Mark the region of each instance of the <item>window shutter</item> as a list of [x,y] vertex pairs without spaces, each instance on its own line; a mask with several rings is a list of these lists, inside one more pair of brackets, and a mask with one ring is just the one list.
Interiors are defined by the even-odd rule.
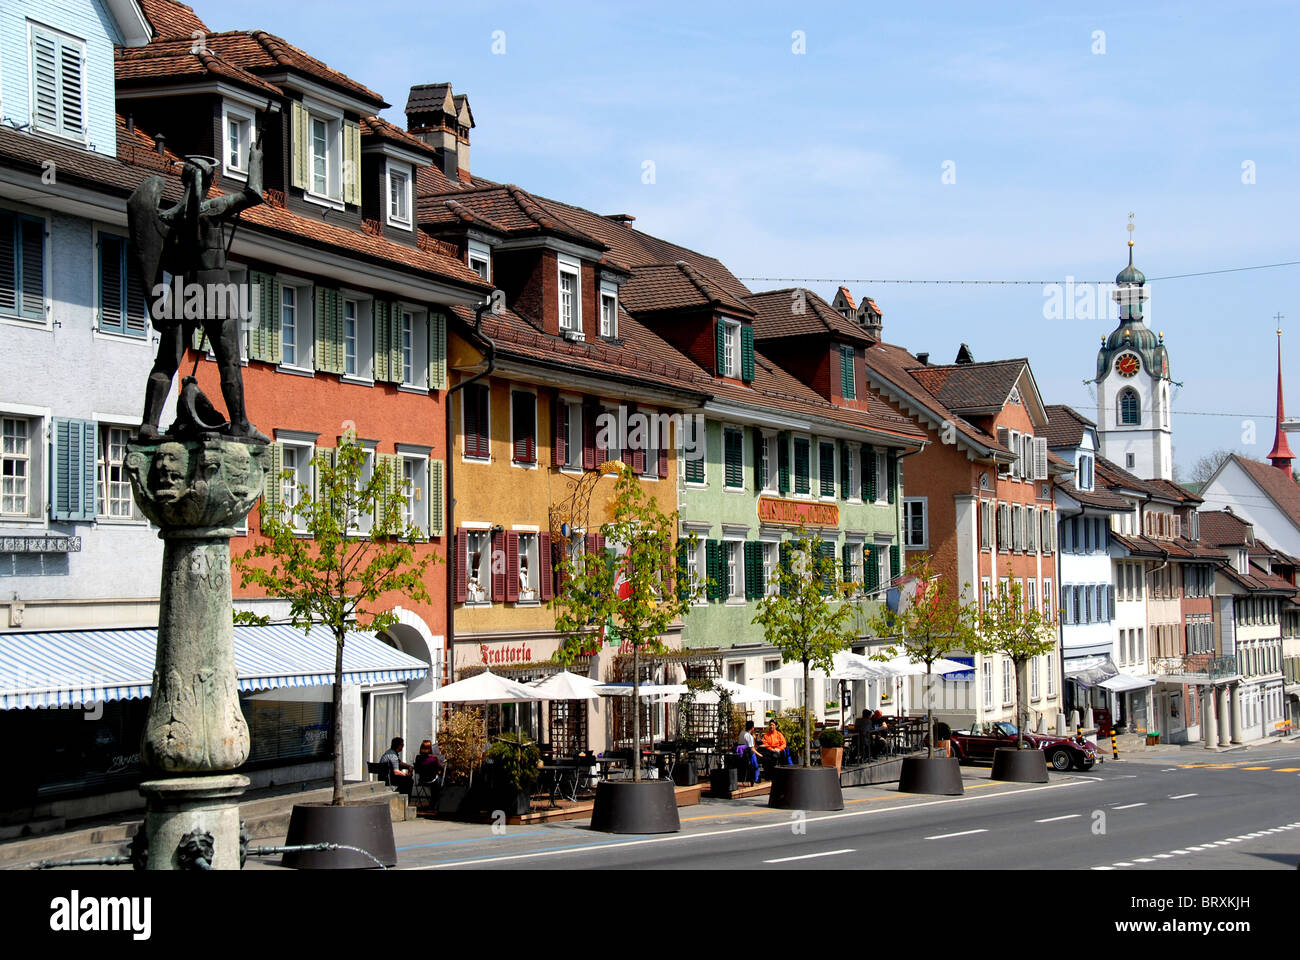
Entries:
[[853,568],[852,559],[852,546],[846,543],[841,546],[841,559],[842,579],[847,582],[852,581],[852,572]]
[[253,272],[250,280],[258,290],[257,303],[258,313],[250,344],[250,358],[274,364],[282,362],[281,328],[280,321],[280,284],[276,277],[267,273]]
[[1105,585],[1106,595],[1106,600],[1108,616],[1107,619],[1114,620],[1116,615],[1115,606],[1115,596],[1113,583]]
[[97,428],[95,422],[57,418],[54,422],[54,457],[50,511],[52,520],[73,521],[94,521],[96,509],[96,462]]
[[[361,145],[360,124],[345,119],[342,124],[343,154],[342,176],[343,180],[343,199],[345,204],[359,206],[361,202]],[[384,198],[385,204],[388,198]]]
[[887,486],[887,502],[891,505],[895,504],[896,500],[897,472],[898,466],[896,454],[891,450],[887,455],[887,462],[886,478]]
[[446,343],[447,337],[447,322],[445,314],[440,311],[431,311],[429,315],[428,343],[429,347],[429,361],[428,384],[431,389],[442,390],[446,389],[447,383]]
[[898,576],[903,572],[901,560],[901,548],[896,544],[889,547],[890,569],[891,579]]
[[743,443],[741,439],[742,434],[732,429],[726,429],[724,433],[725,483],[727,487],[740,487],[743,483],[743,472],[742,451]]
[[[491,572],[492,598],[493,602],[500,602],[507,599],[508,561],[505,543],[505,531],[494,531],[491,535],[491,553],[489,559]],[[516,555],[515,592],[517,598],[517,557]]]
[[879,585],[880,574],[877,548],[872,545],[864,545],[864,586],[869,591],[874,591]]
[[44,320],[44,221],[36,218],[22,216],[18,219],[19,251],[18,274],[21,293],[19,312],[24,317],[36,320]]
[[54,131],[58,130],[58,43],[54,37],[42,31],[32,28],[32,78],[34,86],[34,94],[32,98],[32,123],[36,129]]
[[0,209],[0,313],[16,312],[19,304],[19,289],[17,251],[19,247],[18,240],[18,217]]
[[269,445],[270,460],[264,481],[264,493],[260,509],[263,521],[267,515],[276,514],[283,503],[283,480],[281,475],[284,469],[283,456],[283,444],[274,442]]
[[677,564],[675,572],[676,592],[679,600],[684,601],[690,597],[692,584],[690,584],[688,546],[686,540],[679,538],[677,545]]
[[442,537],[445,532],[444,491],[445,475],[445,464],[443,460],[432,460],[428,461],[429,480],[428,487],[427,518],[429,537]]
[[726,375],[725,360],[726,332],[726,325],[720,318],[715,320],[716,328],[716,352],[715,363],[717,376],[722,376]]
[[60,104],[62,112],[61,129],[63,133],[79,137],[84,136],[85,128],[84,123],[83,82],[82,73],[83,57],[80,45],[66,41],[60,41]]
[[374,376],[376,381],[391,382],[391,361],[393,344],[391,322],[392,302],[376,299],[373,304],[373,327],[375,355],[374,360]]
[[[642,443],[634,445],[629,437],[627,441],[628,446],[629,462],[634,472],[638,475],[645,474],[646,456],[645,446],[646,438],[643,434]],[[629,419],[636,411],[636,407],[632,406],[629,410]]]
[[981,500],[979,503],[979,531],[980,545],[981,549],[988,549],[991,545],[990,505],[988,500]]
[[554,595],[554,567],[552,549],[552,539],[550,533],[541,533],[538,537],[538,568],[539,595],[541,601],[550,601]]
[[784,495],[791,490],[790,478],[790,462],[789,433],[782,432],[777,434],[778,486],[779,492]]
[[706,540],[706,574],[708,579],[707,592],[707,599],[717,601],[721,596],[721,589],[722,579],[720,571],[720,543],[715,540]]
[[845,500],[849,499],[852,492],[850,488],[849,473],[849,448],[846,442],[841,441],[839,445],[840,459],[840,499]]
[[318,371],[339,373],[342,369],[335,369],[336,344],[341,345],[341,337],[335,340],[333,325],[333,299],[334,291],[326,287],[316,286],[313,291],[314,336],[313,367]]
[[727,541],[720,541],[718,559],[719,581],[719,599],[725,602],[730,597],[732,588],[730,559],[731,557],[732,543]]
[[763,596],[762,571],[762,544],[756,541],[746,541],[744,545],[745,597],[749,601]]
[[122,302],[123,294],[122,273],[123,249],[125,245],[121,238],[108,234],[99,234],[99,330],[106,332],[124,333]]
[[310,141],[309,120],[308,113],[300,101],[294,100],[291,104],[291,125],[292,123],[290,173],[292,186],[306,190],[309,177],[310,151],[309,146]]
[[1039,521],[1039,513],[1037,507],[1027,507],[1025,515],[1025,551],[1033,553],[1038,551],[1037,545]]
[[569,415],[568,404],[556,396],[552,396],[553,414],[552,418],[553,426],[553,466],[558,468],[567,465],[568,454],[567,443],[569,424]]
[[837,578],[834,566],[835,544],[830,541],[823,540],[818,543],[823,567],[821,579],[823,595],[834,595]]
[[756,495],[761,493],[764,488],[766,478],[763,472],[763,435],[761,429],[754,427],[751,434],[753,465],[754,489]]
[[861,449],[861,495],[864,502],[871,503],[875,501],[877,493],[876,486],[876,455],[873,447],[864,445]]
[[748,383],[754,379],[755,369],[754,334],[752,327],[746,324],[741,326],[741,379]]
[[668,474],[668,439],[665,428],[665,436],[661,437],[660,444],[657,451],[657,476],[664,479]]
[[1043,437],[1033,437],[1033,448],[1034,480],[1048,480],[1048,454],[1047,439]]
[[583,438],[582,465],[585,470],[595,469],[598,465],[595,442],[596,438],[596,419],[598,408],[593,404],[589,402],[584,404],[583,409],[582,434]]
[[467,599],[467,578],[468,568],[467,533],[464,527],[456,530],[454,538],[455,546],[454,588],[455,592],[455,602],[464,603]]
[[126,288],[123,303],[124,332],[129,335],[144,337],[148,328],[148,300],[142,275],[133,250],[129,242],[122,243],[126,282]]

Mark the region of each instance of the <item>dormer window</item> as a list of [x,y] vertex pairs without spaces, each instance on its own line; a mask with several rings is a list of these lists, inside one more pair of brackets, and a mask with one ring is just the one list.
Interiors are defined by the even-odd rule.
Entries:
[[577,259],[561,255],[558,259],[559,275],[559,327],[562,332],[572,331],[581,334],[582,328],[581,305],[581,282],[580,263]]
[[305,99],[291,104],[292,154],[290,166],[292,186],[303,190],[308,200],[341,210],[344,204],[360,204],[360,125],[354,121],[346,121],[340,108],[310,99]]
[[29,21],[31,96],[31,117],[33,131],[51,133],[81,142],[86,140],[85,95],[85,41]]
[[248,174],[248,161],[254,126],[252,111],[227,103],[223,107],[224,152],[223,161],[226,175],[241,180],[246,179]]
[[602,337],[613,339],[618,338],[618,320],[617,285],[602,280],[600,297],[601,315],[600,333]]
[[727,320],[720,320],[720,342],[722,350],[719,360],[720,374],[727,377],[740,378],[740,324]]
[[491,251],[489,245],[471,239],[468,243],[468,266],[485,280],[491,281]]
[[310,192],[331,199],[339,199],[341,194],[337,165],[338,158],[341,151],[337,146],[339,134],[339,122],[312,114],[310,118],[310,145],[311,181]]
[[390,160],[387,165],[388,223],[410,229],[411,224],[411,170],[409,166],[394,163]]
[[1078,488],[1083,491],[1091,491],[1093,488],[1093,457],[1080,455],[1078,459]]

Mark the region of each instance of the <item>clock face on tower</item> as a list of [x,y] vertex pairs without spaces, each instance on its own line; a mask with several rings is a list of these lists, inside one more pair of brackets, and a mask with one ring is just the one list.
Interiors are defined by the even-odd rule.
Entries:
[[1126,378],[1134,376],[1140,369],[1140,362],[1137,356],[1131,353],[1124,353],[1116,359],[1114,367],[1117,373]]

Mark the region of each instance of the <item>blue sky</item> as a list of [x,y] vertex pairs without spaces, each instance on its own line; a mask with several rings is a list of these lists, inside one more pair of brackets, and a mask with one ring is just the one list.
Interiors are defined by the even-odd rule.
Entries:
[[[471,162],[476,173],[600,211],[632,213],[639,228],[719,257],[740,277],[796,277],[829,299],[839,281],[882,306],[887,339],[949,363],[964,340],[980,360],[1028,354],[1046,401],[1070,403],[1088,415],[1098,342],[1114,323],[1096,319],[1045,320],[1043,286],[939,286],[857,282],[869,279],[1109,280],[1126,262],[1127,216],[1136,213],[1136,263],[1149,277],[1298,260],[1300,133],[1294,73],[1300,9],[1292,4],[1091,3],[1083,13],[1040,3],[899,5],[754,3],[448,4],[317,0],[310,5],[191,0],[212,29],[262,27],[283,36],[385,96],[394,106],[385,116],[401,124],[407,89],[416,82],[451,81],[475,111]],[[1262,458],[1272,444],[1276,313],[1281,312],[1293,415],[1300,412],[1300,266],[1151,283],[1150,325],[1167,336],[1173,377],[1184,384],[1174,403],[1175,459],[1184,467],[1216,447],[1233,446]],[[1243,442],[1243,415],[1256,421],[1256,443]],[[783,281],[747,280],[753,290],[792,285]],[[645,161],[654,163],[654,183],[642,183]],[[1244,163],[1253,165],[1254,183],[1242,183]],[[941,182],[948,161],[956,182]]]

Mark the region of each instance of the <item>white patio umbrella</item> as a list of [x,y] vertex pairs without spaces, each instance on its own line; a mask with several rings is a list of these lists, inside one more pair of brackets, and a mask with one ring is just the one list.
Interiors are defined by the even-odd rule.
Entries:
[[732,705],[745,705],[764,702],[783,701],[784,697],[759,688],[752,687],[718,678],[715,682],[715,689],[719,688],[728,692]]
[[428,697],[432,702],[457,703],[502,703],[537,702],[544,699],[535,689],[486,670],[479,674],[434,690]]
[[[814,679],[859,680],[881,679],[893,675],[883,668],[883,664],[849,651],[840,651],[832,657],[832,670],[828,672],[816,666],[810,666],[809,676]],[[761,675],[760,679],[803,679],[803,663],[798,661],[783,664],[780,668]]]
[[[641,697],[685,693],[689,688],[684,684],[653,684],[643,683],[638,686]],[[605,696],[630,696],[633,692],[633,686],[631,682],[623,683],[603,683],[595,688],[598,693]]]
[[[924,663],[913,660],[903,654],[882,662],[878,661],[878,665],[892,676],[918,676],[927,674],[927,669]],[[931,666],[928,672],[937,675],[970,670],[971,665],[944,658],[938,658]]]
[[598,681],[565,670],[526,685],[544,700],[598,700],[603,695],[598,691],[602,684]]

